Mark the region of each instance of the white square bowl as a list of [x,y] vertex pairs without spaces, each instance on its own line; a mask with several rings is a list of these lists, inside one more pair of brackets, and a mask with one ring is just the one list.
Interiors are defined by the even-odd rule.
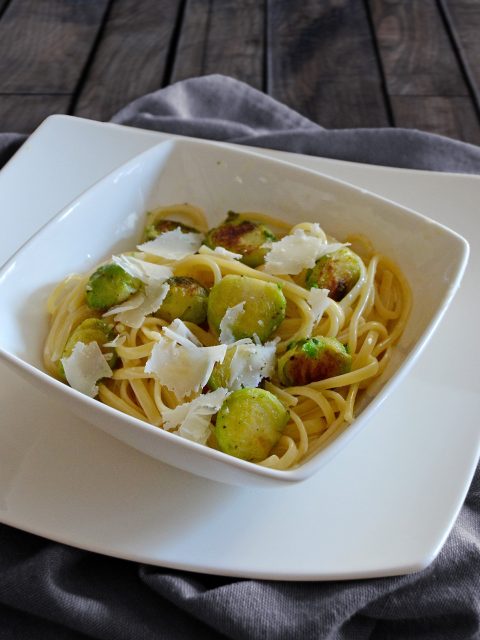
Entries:
[[[276,485],[301,481],[309,477],[342,449],[365,425],[371,415],[413,364],[449,305],[460,282],[468,257],[468,244],[461,236],[428,218],[358,188],[288,163],[269,159],[251,152],[227,148],[219,144],[179,139],[161,143],[126,163],[79,196],[20,249],[0,271],[0,356],[30,382],[106,432],[148,455],[186,471],[218,481],[244,485]],[[194,443],[130,417],[81,394],[51,377],[42,368],[42,350],[48,327],[46,300],[53,287],[69,273],[86,271],[114,253],[131,250],[141,235],[147,209],[177,202],[190,202],[206,209],[211,226],[218,224],[229,210],[257,210],[286,219],[293,224],[304,221],[318,221],[328,233],[340,239],[351,233],[363,233],[371,239],[376,249],[396,261],[412,286],[413,308],[406,329],[396,349],[396,355],[369,402],[351,426],[334,440],[327,448],[293,469],[282,471],[256,465]]]

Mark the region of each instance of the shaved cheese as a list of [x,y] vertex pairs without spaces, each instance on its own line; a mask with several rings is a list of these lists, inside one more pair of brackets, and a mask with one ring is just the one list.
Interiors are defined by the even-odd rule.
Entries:
[[219,257],[231,260],[238,260],[242,259],[243,255],[241,254],[235,253],[228,250],[223,247],[219,246],[215,247],[213,250],[205,245],[202,245],[197,253],[209,255],[216,255]]
[[[195,335],[190,331],[183,321],[178,318],[173,320],[171,324],[167,327],[163,327],[163,333],[172,340],[184,345],[186,341],[190,342],[199,347],[203,346],[202,345]],[[189,346],[188,344],[185,346]]]
[[314,328],[321,318],[328,306],[330,301],[328,289],[322,289],[314,287],[309,291],[307,298],[307,302],[311,308],[312,312],[312,319],[308,330],[307,331],[306,337],[310,337]]
[[145,367],[145,372],[152,373],[161,384],[174,392],[177,398],[183,398],[201,390],[207,383],[211,375],[215,362],[223,362],[227,347],[223,345],[208,347],[203,347],[190,340],[187,336],[179,334],[178,329],[181,325],[177,324],[177,331],[171,329],[173,323],[168,328],[164,328],[162,337],[154,346]]
[[233,326],[243,312],[245,301],[243,301],[232,307],[228,307],[219,325],[220,331],[219,341],[223,344],[232,344],[236,341],[232,331]]
[[115,321],[133,328],[140,328],[144,321],[146,316],[158,310],[166,296],[169,289],[169,284],[162,284],[156,284],[146,285],[145,293],[137,293],[121,305],[109,309],[103,316],[115,315]]
[[269,342],[264,345],[259,345],[249,341],[242,340],[231,348],[236,348],[230,364],[230,376],[228,388],[232,390],[236,390],[245,387],[257,387],[263,378],[271,377],[274,372],[277,340]]
[[162,233],[153,240],[147,242],[137,246],[139,250],[167,259],[175,260],[179,260],[198,251],[203,241],[203,235],[199,233],[183,233],[178,227],[176,229]]
[[159,284],[169,278],[173,275],[172,269],[169,267],[152,263],[132,256],[122,254],[118,256],[112,256],[112,261],[133,277],[137,278],[146,284],[152,284],[157,283]]
[[167,430],[173,430],[178,428],[176,433],[182,437],[201,444],[205,444],[211,432],[211,426],[210,421],[212,416],[217,413],[228,394],[228,389],[220,388],[211,393],[201,395],[190,402],[182,404],[173,409],[164,409],[162,413],[164,420],[163,428]]
[[138,292],[119,305],[112,307],[102,314],[104,318],[113,315],[136,309],[145,301],[145,294],[141,292]]
[[123,345],[126,340],[126,335],[118,335],[111,341],[103,344],[103,347],[114,348]]
[[71,387],[92,398],[96,396],[98,392],[98,387],[96,384],[99,379],[112,376],[112,371],[98,345],[97,342],[91,342],[87,344],[77,342],[70,356],[61,359],[67,381]]
[[288,274],[295,275],[307,268],[313,268],[318,259],[327,254],[332,253],[348,245],[343,243],[332,243],[324,242],[319,236],[310,234],[301,229],[295,229],[294,233],[286,236],[277,242],[270,242],[261,246],[265,248],[271,249],[265,256],[265,271],[272,274]]

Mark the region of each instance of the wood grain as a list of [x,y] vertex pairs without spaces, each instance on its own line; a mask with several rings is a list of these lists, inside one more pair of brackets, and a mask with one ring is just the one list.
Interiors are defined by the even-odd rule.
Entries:
[[180,35],[171,82],[195,76],[217,73],[231,76],[245,82],[258,89],[262,89],[264,65],[264,4],[258,0],[244,0],[240,3],[236,0],[187,0],[184,19]]
[[450,42],[435,0],[422,0],[416,3],[409,0],[369,0],[379,50],[386,78],[387,90],[390,95],[467,96],[468,90],[462,76],[461,70]]
[[71,97],[69,94],[59,95],[19,95],[12,94],[8,95],[0,95],[0,132],[7,132],[30,133],[46,118],[55,113],[67,113]]
[[268,4],[268,93],[326,127],[363,127],[388,125],[388,110],[382,90],[382,84],[366,12],[363,3],[344,0],[306,0],[300,3],[282,2],[270,0]]
[[454,36],[466,65],[466,73],[471,83],[471,88],[475,96],[477,111],[480,110],[480,3],[476,0],[443,0],[443,4],[446,15],[454,32]]
[[161,88],[166,70],[167,60],[181,4],[181,0],[117,0],[113,5],[107,21],[92,65],[79,92],[78,100],[71,110],[75,115],[102,120],[107,120],[128,102],[144,94]]
[[0,24],[0,93],[72,93],[80,78],[101,24],[109,0],[12,0],[1,17]]

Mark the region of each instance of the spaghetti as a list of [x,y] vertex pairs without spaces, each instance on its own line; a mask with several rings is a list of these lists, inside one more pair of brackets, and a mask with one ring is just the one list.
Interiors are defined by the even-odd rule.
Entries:
[[[253,268],[228,255],[202,246],[198,251],[177,260],[166,259],[145,253],[136,253],[135,257],[152,264],[169,266],[175,276],[190,276],[209,289],[228,275],[246,276],[280,285],[286,300],[286,317],[271,337],[277,339],[276,353],[279,358],[293,342],[313,336],[335,338],[345,345],[351,357],[351,371],[301,385],[283,385],[275,373],[259,384],[275,396],[288,409],[290,418],[280,438],[268,455],[258,464],[277,469],[288,469],[308,458],[326,446],[351,424],[369,389],[385,369],[406,324],[411,306],[410,288],[398,267],[390,258],[376,253],[368,238],[358,235],[346,238],[359,257],[360,274],[354,287],[338,301],[328,297],[320,317],[316,317],[310,301],[310,291],[304,286],[305,274],[281,274],[269,272],[265,264]],[[146,364],[169,322],[150,314],[146,316],[140,327],[130,327],[117,320],[114,325],[117,338],[112,344],[118,360],[110,376],[99,381],[97,399],[115,409],[160,428],[165,425],[165,414],[185,402],[159,381],[153,372],[146,371]],[[91,309],[86,302],[85,288],[91,274],[69,276],[54,289],[47,304],[52,321],[44,349],[44,365],[51,376],[60,377],[59,367],[69,336],[86,318],[101,318],[102,313]],[[190,204],[159,208],[150,214],[146,224],[153,225],[162,220],[174,218],[203,232],[208,230],[207,220],[202,210]],[[261,213],[241,213],[242,218],[268,225],[282,238],[298,233],[315,233],[323,243],[328,239],[319,226],[308,223],[294,226]],[[219,344],[219,337],[208,325],[184,322],[201,346],[212,347]],[[212,430],[206,445],[218,447]],[[188,400],[205,392],[201,390]]]

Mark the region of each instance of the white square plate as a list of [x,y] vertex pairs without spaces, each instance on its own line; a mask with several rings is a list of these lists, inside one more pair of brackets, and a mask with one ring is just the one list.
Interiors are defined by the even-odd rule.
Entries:
[[[277,491],[233,488],[199,479],[148,459],[64,412],[2,369],[1,403],[6,418],[1,431],[0,506],[2,521],[56,539],[104,553],[173,567],[231,575],[286,579],[318,579],[388,575],[420,569],[433,559],[453,523],[468,486],[478,456],[479,438],[474,417],[479,405],[478,391],[473,384],[473,363],[480,350],[472,326],[473,309],[465,310],[475,265],[473,258],[463,287],[439,331],[419,363],[354,442],[307,483]],[[49,120],[0,175],[0,191],[7,216],[2,255],[4,259],[56,211],[94,181],[127,158],[169,136],[60,117]],[[439,220],[454,227],[474,244],[478,233],[472,204],[479,194],[479,178],[391,170],[289,155],[289,160],[343,177],[402,201],[427,213],[435,210]],[[471,366],[456,353],[454,337],[459,325],[464,327],[472,352]],[[18,192],[19,180],[30,187]],[[288,155],[266,151],[265,155],[284,157]],[[222,529],[221,540],[211,534]],[[67,148],[73,151],[62,157],[60,152]],[[295,541],[302,537],[301,553]],[[450,394],[438,393],[448,385]],[[455,218],[449,213],[455,204]]]

